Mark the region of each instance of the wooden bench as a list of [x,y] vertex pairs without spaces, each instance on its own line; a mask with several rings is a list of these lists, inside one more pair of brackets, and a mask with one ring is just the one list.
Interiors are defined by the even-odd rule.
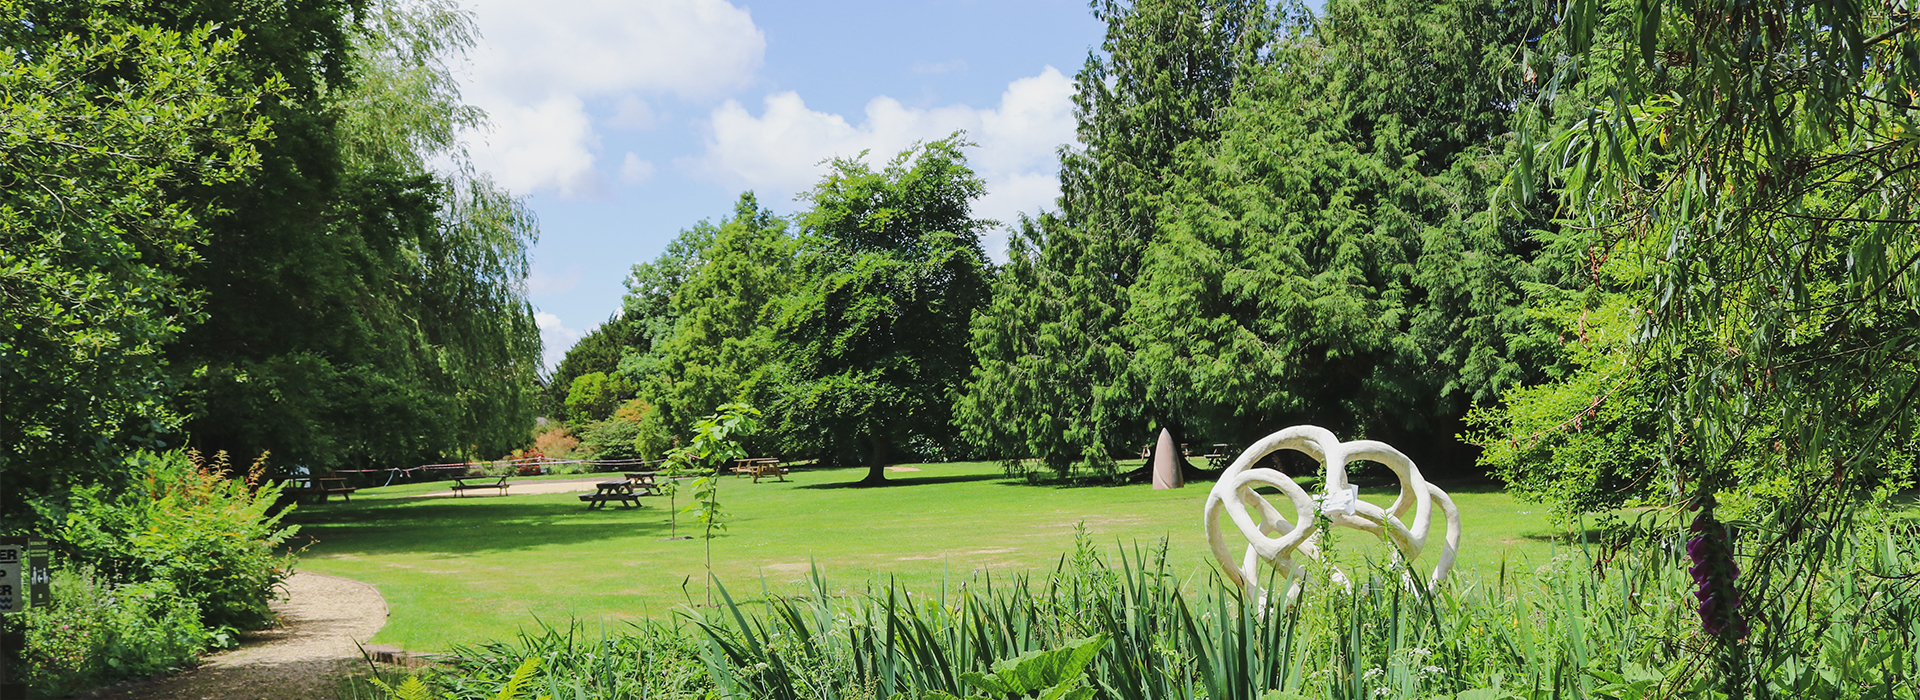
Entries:
[[638,495],[633,492],[633,484],[629,481],[623,481],[602,482],[596,485],[598,490],[593,494],[581,494],[578,498],[582,501],[588,503],[588,509],[604,508],[607,502],[612,501],[622,502],[623,507],[639,507]]
[[288,480],[284,492],[300,497],[313,497],[316,503],[325,503],[330,495],[339,494],[345,501],[350,502],[350,494],[358,489],[346,485],[344,478],[295,477]]
[[454,477],[455,484],[450,488],[459,496],[463,496],[466,490],[492,488],[498,489],[499,495],[506,496],[507,488],[513,484],[505,483],[506,475],[502,475],[489,481],[490,477],[480,476]]

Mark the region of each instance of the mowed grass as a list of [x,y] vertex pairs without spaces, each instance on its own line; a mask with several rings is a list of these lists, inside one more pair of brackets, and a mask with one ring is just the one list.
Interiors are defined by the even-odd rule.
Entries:
[[[392,609],[388,625],[371,641],[423,652],[506,637],[521,629],[579,619],[590,626],[671,615],[675,609],[706,602],[701,526],[689,512],[679,516],[679,532],[695,539],[668,541],[668,499],[647,496],[641,509],[587,510],[575,493],[421,498],[421,494],[445,489],[444,482],[360,490],[351,502],[301,506],[288,519],[301,525],[300,569],[365,581],[378,587]],[[853,592],[877,577],[892,577],[910,589],[931,591],[987,576],[1001,582],[1015,574],[1049,571],[1072,549],[1078,523],[1103,546],[1151,546],[1166,538],[1175,572],[1191,583],[1207,581],[1214,568],[1199,515],[1210,483],[1190,484],[1182,490],[1154,491],[1148,486],[1059,488],[1005,479],[996,463],[914,465],[919,471],[890,473],[895,486],[853,489],[865,470],[796,470],[786,483],[726,477],[720,493],[728,524],[712,541],[712,570],[738,601],[803,592],[810,567],[818,566],[832,585]],[[1515,500],[1491,484],[1444,484],[1464,514],[1460,574],[1472,578],[1544,563],[1566,535],[1548,520],[1544,507]],[[1386,545],[1364,533],[1342,530],[1335,543],[1345,554],[1387,555]],[[1395,494],[1392,486],[1362,490],[1367,500],[1385,506]],[[1443,523],[1437,519],[1433,543],[1419,565],[1431,567]]]

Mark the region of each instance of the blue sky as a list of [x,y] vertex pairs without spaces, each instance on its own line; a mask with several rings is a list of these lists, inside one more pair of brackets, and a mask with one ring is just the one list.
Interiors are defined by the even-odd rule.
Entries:
[[[1104,32],[1083,0],[945,0],[922,2],[751,2],[747,0],[569,0],[464,0],[483,36],[462,76],[465,98],[489,112],[492,127],[470,139],[474,162],[507,188],[528,198],[542,225],[529,287],[551,367],[579,336],[617,311],[629,267],[657,256],[682,228],[726,215],[740,192],[751,189],[778,214],[795,212],[794,196],[818,179],[821,159],[867,151],[881,161],[914,141],[940,138],[961,127],[980,145],[968,154],[989,188],[975,215],[1008,221],[1050,206],[1057,193],[1055,148],[1072,140],[1071,79]],[[1003,254],[1004,235],[997,231],[986,243],[996,258]]]

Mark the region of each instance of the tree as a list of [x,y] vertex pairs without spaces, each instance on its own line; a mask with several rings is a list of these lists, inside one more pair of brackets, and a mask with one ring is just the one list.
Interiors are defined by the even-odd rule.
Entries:
[[632,398],[633,388],[630,382],[619,376],[610,376],[601,372],[593,372],[576,377],[570,386],[565,405],[568,416],[573,421],[584,423],[609,417],[616,408]]
[[[1514,189],[1521,201],[1551,187],[1567,198],[1569,218],[1594,234],[1595,250],[1625,269],[1623,292],[1638,314],[1635,372],[1656,368],[1655,381],[1627,385],[1658,417],[1658,458],[1637,476],[1666,483],[1665,502],[1698,510],[1689,530],[1704,625],[1719,663],[1721,691],[1732,697],[1766,692],[1773,669],[1746,665],[1751,650],[1791,648],[1810,633],[1802,597],[1819,586],[1862,503],[1912,483],[1920,371],[1920,284],[1915,283],[1917,192],[1911,145],[1920,48],[1912,11],[1900,4],[1796,0],[1744,3],[1651,1],[1628,4],[1570,3],[1559,26],[1526,52],[1526,66],[1546,85],[1523,113],[1521,134],[1540,149],[1523,151],[1522,172]],[[1736,549],[1747,558],[1744,575],[1731,566]]]
[[[645,352],[652,346],[643,322],[616,315],[591,330],[572,346],[548,378],[542,410],[545,416],[559,418],[572,418],[567,408],[567,399],[576,378],[592,373],[612,375],[619,371],[619,363],[628,353]],[[581,419],[595,418],[589,415]]]
[[703,524],[704,555],[707,572],[708,605],[713,605],[711,586],[714,580],[711,567],[711,547],[716,530],[725,528],[726,515],[719,500],[719,488],[725,475],[722,471],[729,462],[746,457],[747,453],[737,438],[755,432],[761,412],[745,404],[729,403],[694,425],[693,436],[688,445],[673,452],[669,458],[679,468],[697,470],[702,475],[693,482],[694,500],[687,509],[698,511],[698,519]]
[[[651,352],[630,354],[622,363],[622,372],[639,380],[641,396],[657,408],[649,418],[673,435],[688,435],[695,421],[725,405],[752,397],[772,369],[775,346],[768,317],[774,301],[791,289],[794,243],[785,222],[760,206],[752,193],[744,193],[737,203],[732,217],[715,226],[704,223],[681,236],[688,243],[683,253],[672,250],[651,268],[636,267],[634,292],[628,296],[628,308],[646,314],[648,319],[672,319],[669,333]],[[663,296],[668,310],[658,310]]]
[[254,7],[205,6],[233,13],[220,21],[260,36],[256,69],[291,71],[294,98],[274,104],[274,141],[260,175],[251,186],[220,194],[238,202],[231,212],[212,221],[206,264],[192,269],[192,284],[207,291],[207,322],[191,330],[168,351],[193,418],[186,427],[201,450],[250,454],[269,449],[290,461],[322,468],[400,464],[449,457],[501,454],[526,443],[534,408],[538,337],[522,287],[535,222],[522,204],[470,169],[458,147],[458,134],[480,116],[462,104],[445,62],[473,42],[471,21],[450,2],[373,4],[355,25],[344,4],[309,4],[256,15]]
[[[117,454],[161,440],[178,425],[161,349],[202,314],[201,294],[183,279],[182,270],[199,262],[207,236],[203,221],[219,214],[222,203],[181,193],[243,180],[257,167],[267,124],[257,105],[280,87],[274,82],[244,83],[225,79],[243,50],[239,40],[202,23],[175,30],[147,25],[113,14],[108,3],[10,3],[0,9],[0,34],[11,49],[0,56],[0,92],[8,96],[0,115],[7,137],[0,151],[0,318],[0,444],[0,470],[9,497],[0,502],[0,530],[30,515],[28,505],[77,485],[119,478],[109,466]],[[91,18],[73,31],[42,20],[57,11]]]
[[1508,126],[1517,94],[1511,47],[1542,30],[1542,20],[1523,3],[1492,1],[1330,3],[1310,27],[1300,23],[1262,66],[1245,70],[1231,108],[1219,114],[1219,138],[1182,148],[1137,281],[1128,288],[1129,304],[1119,331],[1131,348],[1127,385],[1134,401],[1217,435],[1246,442],[1288,425],[1310,423],[1392,442],[1434,464],[1473,464],[1453,435],[1470,405],[1491,402],[1510,386],[1542,378],[1540,369],[1558,358],[1550,339],[1558,329],[1525,312],[1529,290],[1572,282],[1570,259],[1543,246],[1549,216],[1539,208],[1498,215],[1488,207],[1513,156]]
[[870,469],[862,484],[885,483],[884,468],[899,445],[918,440],[943,448],[953,444],[952,398],[974,362],[965,337],[970,317],[987,300],[989,280],[978,232],[992,223],[970,217],[971,202],[985,191],[982,183],[967,166],[961,147],[969,145],[956,136],[907,149],[877,172],[858,159],[835,159],[830,172],[807,196],[813,207],[800,218],[804,236],[798,266],[806,281],[780,302],[774,332],[780,346],[781,380],[772,390],[776,427],[786,444],[798,446],[829,463],[864,462]]
[[1184,144],[1212,141],[1219,134],[1220,118],[1244,69],[1258,60],[1270,39],[1273,19],[1265,3],[1240,0],[1151,0],[1126,4],[1107,0],[1095,3],[1095,15],[1109,25],[1104,42],[1076,76],[1079,150],[1062,150],[1060,211],[1023,225],[993,292],[993,301],[973,327],[972,347],[980,359],[956,414],[970,439],[1011,460],[1032,456],[1061,475],[1082,471],[1105,475],[1113,470],[1112,453],[1142,434],[1148,421],[1183,433],[1183,418],[1161,407],[1144,405],[1126,384],[1127,365],[1134,348],[1118,331],[1147,248],[1157,234],[1158,200],[1172,183],[1175,155]]

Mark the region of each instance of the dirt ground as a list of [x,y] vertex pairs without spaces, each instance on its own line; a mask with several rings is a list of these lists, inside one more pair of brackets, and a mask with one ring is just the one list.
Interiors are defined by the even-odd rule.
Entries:
[[358,646],[384,626],[389,611],[383,598],[371,585],[348,579],[298,571],[286,581],[287,598],[272,604],[285,623],[279,628],[243,635],[241,647],[209,655],[200,667],[169,676],[97,690],[76,697],[93,700],[335,700],[338,679],[366,665]]

